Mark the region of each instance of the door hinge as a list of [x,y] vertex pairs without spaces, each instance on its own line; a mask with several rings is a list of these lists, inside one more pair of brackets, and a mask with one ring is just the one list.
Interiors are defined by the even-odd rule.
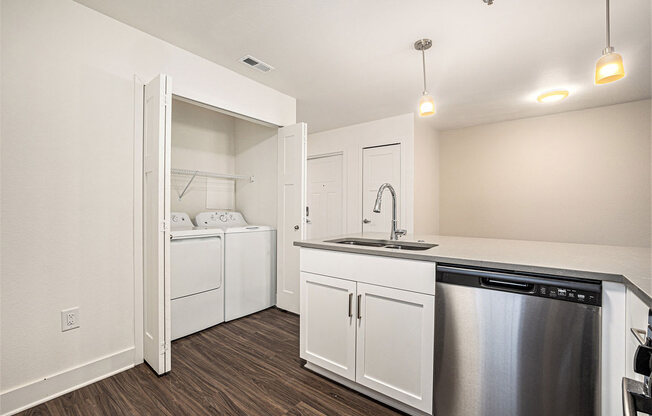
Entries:
[[169,220],[163,220],[160,224],[160,230],[161,232],[165,232],[169,230],[170,226],[169,225]]

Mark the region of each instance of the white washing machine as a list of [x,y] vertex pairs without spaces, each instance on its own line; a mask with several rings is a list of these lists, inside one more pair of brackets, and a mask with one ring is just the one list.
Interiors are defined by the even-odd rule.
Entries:
[[171,244],[170,248],[171,314],[172,340],[176,339],[224,322],[224,264],[223,260],[224,248],[224,231],[220,228],[194,227],[187,213],[171,213]]
[[276,305],[276,230],[268,226],[249,225],[240,212],[224,211],[199,213],[195,219],[198,227],[205,226],[219,222],[222,226],[225,236],[225,249],[224,253],[225,271],[225,320],[228,321],[242,317]]

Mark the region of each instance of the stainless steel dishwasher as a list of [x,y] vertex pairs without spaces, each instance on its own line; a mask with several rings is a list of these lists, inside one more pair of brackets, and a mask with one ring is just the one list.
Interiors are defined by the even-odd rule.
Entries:
[[435,304],[435,326],[434,415],[439,416],[568,416],[600,415],[600,374],[601,282],[438,265]]

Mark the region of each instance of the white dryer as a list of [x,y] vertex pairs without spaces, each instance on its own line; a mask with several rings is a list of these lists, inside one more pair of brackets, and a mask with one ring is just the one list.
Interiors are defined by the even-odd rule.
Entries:
[[216,212],[204,212],[197,215],[195,219],[199,227],[218,222],[222,224],[222,228],[225,234],[225,249],[224,253],[225,271],[225,321],[236,319],[276,305],[276,231],[273,227],[248,224],[240,212],[218,211]]
[[171,244],[170,248],[171,314],[172,340],[176,339],[224,322],[224,264],[223,260],[224,244],[224,234],[222,228],[194,227],[187,213],[171,213]]

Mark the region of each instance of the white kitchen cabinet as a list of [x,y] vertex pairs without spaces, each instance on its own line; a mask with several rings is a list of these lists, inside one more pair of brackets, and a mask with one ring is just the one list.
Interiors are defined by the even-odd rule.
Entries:
[[300,356],[308,362],[307,367],[335,380],[413,415],[431,415],[433,407],[434,307],[435,263],[403,259],[396,259],[331,251],[319,251],[301,248]]
[[434,330],[434,296],[361,283],[357,283],[357,296],[359,312],[358,318],[356,358],[356,382],[409,405],[429,413],[432,409],[433,382]]
[[351,380],[355,380],[355,347],[356,343],[355,310],[356,282],[302,272],[300,286],[301,295],[300,314],[300,354],[301,358],[318,365],[334,373]]

